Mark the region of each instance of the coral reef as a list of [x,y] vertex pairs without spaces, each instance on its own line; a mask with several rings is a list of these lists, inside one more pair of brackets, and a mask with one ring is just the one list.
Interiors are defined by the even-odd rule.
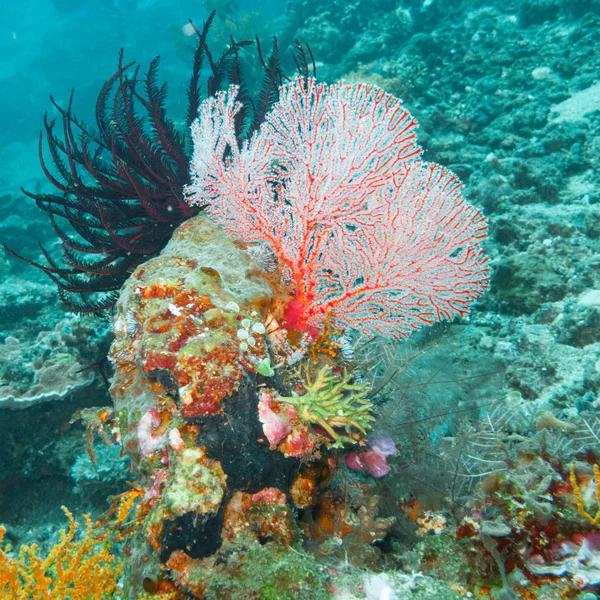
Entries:
[[[34,344],[28,343],[24,345],[15,337],[7,337],[0,348],[0,408],[24,407],[39,402],[61,400],[90,385],[95,380],[94,373],[86,369],[87,365],[82,354],[84,350],[79,344],[78,337],[93,336],[95,331],[76,322],[65,320],[57,325],[55,331],[41,331]],[[94,350],[88,346],[85,351]]]
[[310,598],[316,600],[325,600],[331,597],[328,572],[309,555],[293,547],[271,544],[264,545],[243,537],[234,543],[225,543],[213,558],[196,561],[180,553],[174,554],[168,564],[175,574],[176,579],[181,581],[185,589],[195,597],[210,600],[230,599],[235,600],[251,599],[256,600],[292,600],[298,598]]
[[[115,421],[124,447],[134,459],[140,485],[145,486],[145,542],[166,557],[178,548],[190,552],[185,532],[197,522],[192,557],[212,555],[220,545],[224,498],[239,490],[260,490],[270,483],[278,488],[289,478],[293,462],[285,459],[271,460],[267,443],[262,439],[254,387],[257,378],[275,374],[268,366],[268,356],[260,323],[270,299],[270,288],[246,253],[204,217],[198,216],[181,226],[160,256],[139,267],[127,283],[118,302],[114,328],[117,335],[110,354],[116,371],[112,387],[115,406]],[[143,568],[149,571],[157,568],[155,561]]]
[[[71,411],[107,403],[91,370],[76,374],[87,382],[72,393],[58,381],[57,403],[22,402],[30,411],[3,411],[0,506],[8,522],[6,536],[16,543],[53,535],[32,526],[35,500],[50,490],[48,505],[77,487],[78,501],[96,507],[103,491],[122,493],[127,479],[135,486],[113,500],[113,512],[125,549],[123,597],[274,598],[447,598],[592,599],[597,595],[600,559],[596,519],[600,431],[595,415],[600,387],[598,228],[598,2],[494,0],[477,7],[471,0],[404,2],[290,0],[284,42],[297,36],[313,45],[319,74],[332,83],[343,77],[349,94],[378,88],[402,98],[418,121],[426,159],[449,166],[464,182],[465,198],[487,214],[492,291],[472,304],[470,314],[398,343],[353,332],[355,310],[334,312],[339,287],[319,295],[344,274],[371,273],[383,262],[370,245],[354,244],[365,222],[356,219],[338,237],[327,221],[283,220],[282,213],[296,214],[297,200],[320,198],[299,175],[302,143],[276,157],[267,151],[262,173],[236,134],[200,140],[201,158],[216,158],[217,183],[197,196],[198,205],[223,199],[223,224],[239,237],[233,242],[201,216],[180,228],[168,250],[141,266],[126,283],[117,313],[113,351],[115,408],[82,413],[96,464],[85,454],[83,426],[68,424]],[[37,364],[60,365],[62,378],[97,361],[102,342],[91,328],[73,344],[63,332],[50,334],[30,352],[37,331],[53,331],[58,321],[50,287],[9,277],[3,290],[2,341],[7,340],[2,383],[29,399]],[[9,245],[34,258],[39,221],[9,196],[0,232]],[[348,134],[328,99],[344,97],[342,87],[314,84],[328,113],[324,121],[345,135],[322,137],[336,147]],[[254,144],[304,117],[288,103],[280,119],[258,131]],[[233,194],[210,195],[232,173],[241,175]],[[300,108],[307,74],[300,68],[301,81],[288,83]],[[18,147],[5,148],[1,158],[17,172]],[[224,99],[238,127],[244,110]],[[379,315],[376,309],[361,321],[366,334]],[[121,442],[132,464],[131,474],[118,456]],[[320,248],[331,270],[319,275]],[[36,194],[48,191],[23,174]],[[367,257],[356,260],[355,247],[366,249]],[[387,306],[389,295],[369,307]],[[238,226],[250,214],[257,223]],[[354,277],[343,289],[364,283]],[[336,177],[345,164],[334,160]],[[237,97],[247,107],[242,88]]]

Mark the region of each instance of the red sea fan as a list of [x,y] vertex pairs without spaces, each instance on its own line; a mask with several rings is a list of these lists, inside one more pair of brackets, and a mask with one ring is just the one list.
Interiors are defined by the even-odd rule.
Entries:
[[296,297],[289,304],[284,324],[289,329],[314,334],[322,330],[327,317],[335,327],[354,328],[370,336],[377,334],[399,338],[436,321],[466,314],[471,303],[488,288],[489,270],[480,243],[486,236],[487,224],[482,214],[463,199],[456,175],[436,164],[421,161],[415,133],[416,123],[397,99],[372,85],[318,84],[313,79],[300,79],[280,89],[280,97],[258,132],[239,148],[234,133],[235,116],[242,108],[235,87],[205,101],[192,128],[194,151],[190,184],[185,191],[191,204],[208,204],[208,214],[230,232],[247,242],[265,242],[272,248]]

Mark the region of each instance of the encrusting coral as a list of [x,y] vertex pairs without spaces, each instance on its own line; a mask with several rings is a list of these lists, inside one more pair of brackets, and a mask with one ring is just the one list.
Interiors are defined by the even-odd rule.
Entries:
[[[135,366],[140,365],[145,375],[163,388],[164,394],[178,398],[182,417],[194,417],[222,412],[221,401],[236,390],[245,372],[265,370],[268,355],[263,334],[249,336],[245,321],[256,324],[269,301],[269,286],[258,277],[248,280],[253,268],[250,258],[202,215],[187,222],[177,231],[160,257],[152,259],[136,271],[123,288],[114,325],[116,340],[111,349],[111,358],[117,370],[117,376],[113,385],[117,414],[121,409],[121,394],[119,387],[129,380]],[[151,405],[140,397],[135,404],[141,412],[136,418],[141,418]]]
[[75,396],[94,383],[93,372],[87,367],[102,350],[103,327],[72,315],[63,319],[51,329],[42,328],[34,339],[18,339],[12,336],[5,337],[0,345],[0,410],[7,408],[26,408],[39,403],[65,399]]

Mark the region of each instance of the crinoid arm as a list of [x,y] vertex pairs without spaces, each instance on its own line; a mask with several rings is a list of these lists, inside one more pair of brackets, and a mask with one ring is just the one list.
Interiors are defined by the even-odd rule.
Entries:
[[[145,73],[133,62],[126,62],[121,50],[117,71],[102,85],[95,107],[95,127],[91,127],[75,115],[73,92],[65,108],[50,98],[59,116],[55,120],[45,116],[38,148],[41,169],[55,192],[43,193],[23,190],[47,216],[60,241],[62,256],[56,256],[40,246],[41,260],[24,257],[13,249],[6,248],[9,254],[43,271],[58,286],[60,299],[67,309],[78,312],[104,313],[114,306],[123,283],[138,266],[161,251],[181,223],[204,208],[204,202],[191,206],[184,199],[183,188],[189,181],[189,157],[191,150],[189,126],[196,117],[204,94],[203,85],[209,97],[234,84],[244,107],[236,117],[235,138],[240,145],[260,124],[277,96],[283,78],[277,42],[266,60],[259,54],[264,73],[255,99],[251,97],[240,53],[253,42],[232,40],[228,48],[219,56],[212,53],[207,40],[214,12],[201,29],[195,28],[198,40],[187,91],[186,127],[180,129],[166,111],[167,85],[159,81],[159,57],[154,58]],[[298,50],[295,59],[308,74],[307,52]],[[202,76],[202,68],[206,58],[210,74],[205,82]]]

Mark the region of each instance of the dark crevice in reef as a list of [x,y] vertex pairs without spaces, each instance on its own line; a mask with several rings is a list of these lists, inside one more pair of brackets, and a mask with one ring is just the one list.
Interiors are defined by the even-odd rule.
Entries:
[[161,542],[161,560],[165,563],[174,550],[182,549],[193,558],[202,558],[213,554],[220,548],[224,508],[233,494],[238,491],[255,493],[265,488],[289,489],[300,462],[297,458],[286,458],[282,453],[271,451],[258,418],[257,376],[247,375],[237,391],[222,401],[223,414],[196,418],[191,421],[199,426],[200,432],[196,445],[206,447],[207,456],[219,461],[227,477],[227,494],[218,512],[200,517],[191,513],[166,523]]
[[161,544],[160,560],[165,564],[174,550],[183,549],[191,558],[202,558],[213,555],[220,548],[222,541],[221,531],[223,522],[224,504],[221,504],[219,511],[208,515],[204,515],[199,518],[196,513],[188,513],[172,521],[165,522],[165,533],[162,537]]
[[266,487],[275,487],[279,489],[288,489],[299,464],[299,459],[286,458],[283,454],[271,451],[258,418],[258,398],[255,375],[249,375],[244,380],[237,391],[222,402],[223,414],[197,418],[192,421],[198,424],[201,432],[197,440],[198,446],[205,446],[208,457],[218,460],[227,476],[227,486],[230,494],[239,491],[255,493]]

